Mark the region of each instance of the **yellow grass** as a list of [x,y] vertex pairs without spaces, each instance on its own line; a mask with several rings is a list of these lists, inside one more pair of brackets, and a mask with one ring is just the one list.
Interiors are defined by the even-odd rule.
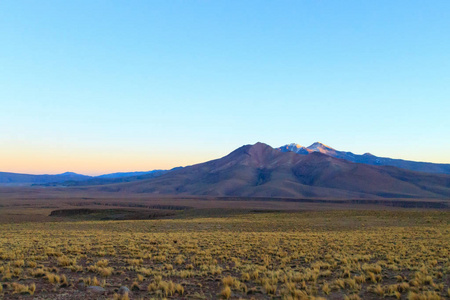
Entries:
[[51,298],[59,293],[68,293],[69,299],[79,282],[104,287],[113,299],[127,299],[128,295],[119,295],[116,290],[122,285],[130,287],[133,299],[152,299],[192,297],[200,299],[226,298],[299,299],[337,298],[360,299],[379,297],[416,300],[443,299],[450,297],[448,282],[450,271],[450,212],[431,212],[336,211],[328,212],[250,214],[216,218],[203,217],[188,219],[133,221],[93,221],[50,223],[0,224],[0,297],[9,298],[27,294],[44,299]]

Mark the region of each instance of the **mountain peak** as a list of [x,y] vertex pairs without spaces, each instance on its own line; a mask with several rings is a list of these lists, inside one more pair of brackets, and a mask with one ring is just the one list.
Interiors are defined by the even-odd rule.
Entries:
[[244,145],[235,150],[228,155],[229,156],[234,156],[238,155],[247,154],[252,155],[252,154],[265,152],[268,149],[273,149],[272,147],[266,144],[261,142],[256,142],[258,143]]
[[315,148],[320,147],[333,149],[331,147],[320,142],[316,142],[314,143],[308,147],[306,148]]
[[291,143],[278,148],[277,149],[283,152],[294,152],[300,154],[307,154],[313,151],[311,150],[310,150],[305,147],[295,143]]
[[337,151],[336,150],[320,142],[316,142],[314,143],[308,147],[304,147],[298,144],[294,143],[288,144],[284,146],[277,148],[277,149],[282,151],[283,152],[293,152],[306,155],[313,152],[318,152],[329,155],[330,153],[334,153]]
[[366,153],[364,153],[363,156],[368,156],[372,157],[376,156],[368,152]]
[[274,149],[270,146],[266,144],[261,142],[258,142],[253,145],[249,145],[251,146],[249,147],[247,153],[251,154],[252,153],[261,153],[268,150],[272,150]]
[[294,143],[291,143],[289,144],[285,146],[287,147],[300,149],[298,148],[304,148],[304,147],[298,144]]
[[307,148],[307,149],[319,152],[335,151],[336,150],[320,142],[316,142],[314,143],[308,147]]
[[80,175],[80,174],[73,172],[63,172],[65,173],[57,174],[58,175],[67,175],[65,176],[72,175]]
[[267,144],[260,142],[258,142],[250,146],[253,148],[254,147],[260,148],[258,147],[264,148],[268,148],[266,147],[273,148]]

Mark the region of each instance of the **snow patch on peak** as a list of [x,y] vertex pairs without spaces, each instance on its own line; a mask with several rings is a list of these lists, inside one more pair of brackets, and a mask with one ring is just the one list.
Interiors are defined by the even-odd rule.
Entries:
[[296,149],[300,148],[304,148],[304,147],[300,145],[295,143],[290,143],[292,144],[288,144],[287,147],[292,148],[298,148]]
[[290,143],[292,144],[287,144],[276,149],[283,151],[281,152],[292,152],[300,154],[307,154],[313,151],[309,150],[305,147],[295,143]]
[[308,147],[307,147],[308,149],[321,152],[321,150],[334,150],[334,149],[320,142],[316,142],[314,143]]

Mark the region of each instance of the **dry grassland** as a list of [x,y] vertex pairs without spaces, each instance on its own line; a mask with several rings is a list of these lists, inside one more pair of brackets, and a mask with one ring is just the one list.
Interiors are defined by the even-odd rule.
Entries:
[[95,221],[0,224],[0,298],[9,299],[251,299],[409,299],[448,299],[450,295],[450,211],[380,211],[333,211],[286,213],[259,213],[222,217],[196,217],[184,219],[129,221]]

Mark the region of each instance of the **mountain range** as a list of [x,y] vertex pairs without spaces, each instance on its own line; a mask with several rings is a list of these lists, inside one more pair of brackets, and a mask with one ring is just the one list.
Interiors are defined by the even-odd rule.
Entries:
[[68,186],[88,185],[105,184],[127,181],[134,179],[145,178],[162,175],[170,170],[152,170],[154,171],[140,172],[132,172],[126,173],[122,172],[116,173],[106,174],[98,176],[90,176],[71,172],[67,172],[60,174],[49,175],[47,174],[41,175],[25,174],[5,172],[0,172],[0,186],[28,186],[32,185],[55,186],[59,185]]
[[57,175],[35,175],[8,173],[0,173],[0,185],[21,185],[64,186],[70,188],[115,192],[146,193],[156,194],[240,197],[328,198],[446,198],[450,198],[450,165],[416,162],[378,157],[369,154],[357,155],[350,152],[339,151],[320,143],[315,143],[308,147],[291,144],[277,148],[261,143],[242,146],[224,157],[203,163],[169,170],[156,170],[145,172],[115,173],[93,177],[69,172]]
[[95,187],[91,188],[99,191],[141,193],[184,195],[253,197],[319,198],[450,198],[450,175],[417,172],[390,166],[378,166],[356,163],[346,160],[333,157],[317,151],[312,151],[307,154],[300,154],[289,151],[284,152],[262,143],[257,143],[253,145],[246,145],[241,147],[222,158],[178,169],[155,178]]
[[53,182],[74,181],[83,181],[92,178],[91,176],[84,175],[71,172],[61,173],[63,174],[47,175],[39,175],[25,174],[5,172],[0,172],[0,186],[27,186],[35,184],[44,184]]
[[39,185],[43,186],[63,186],[67,187],[84,186],[90,186],[111,184],[118,183],[135,181],[153,178],[158,177],[165,174],[169,172],[181,168],[177,167],[170,170],[156,170],[145,172],[116,173],[110,174],[102,175],[84,180],[81,181],[73,180],[57,182],[52,182]]
[[378,157],[368,153],[362,155],[358,155],[351,152],[339,151],[317,141],[308,147],[304,147],[294,143],[277,148],[278,149],[284,152],[291,151],[300,154],[308,154],[314,152],[319,152],[333,157],[347,160],[352,162],[372,165],[391,166],[415,171],[431,173],[437,173],[450,174],[450,164],[442,164],[410,161],[399,159],[395,159],[383,157]]

